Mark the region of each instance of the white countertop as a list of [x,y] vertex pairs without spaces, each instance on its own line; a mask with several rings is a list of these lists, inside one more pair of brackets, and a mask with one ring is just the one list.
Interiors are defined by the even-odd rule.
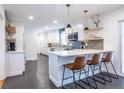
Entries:
[[113,50],[107,49],[102,50],[88,49],[72,49],[74,50],[69,50],[55,51],[49,51],[49,54],[52,54],[63,57],[74,56],[80,55],[93,54],[98,53],[102,53],[110,51],[114,51]]
[[24,53],[26,51],[22,50],[19,50],[15,51],[8,51],[5,53],[10,54],[20,53]]

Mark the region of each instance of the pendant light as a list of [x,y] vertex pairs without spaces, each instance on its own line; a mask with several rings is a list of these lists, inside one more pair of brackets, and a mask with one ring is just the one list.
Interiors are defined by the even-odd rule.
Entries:
[[72,30],[72,26],[69,24],[70,20],[70,14],[69,7],[70,9],[70,4],[66,4],[66,5],[68,12],[68,23],[66,27],[69,31]]
[[84,10],[85,18],[85,26],[84,30],[89,30],[88,25],[87,14],[88,10]]

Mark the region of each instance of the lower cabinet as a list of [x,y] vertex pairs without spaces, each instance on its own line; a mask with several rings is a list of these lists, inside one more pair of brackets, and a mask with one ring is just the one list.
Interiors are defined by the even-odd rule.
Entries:
[[23,73],[25,70],[25,65],[24,52],[7,52],[6,55],[6,75],[7,77],[12,76],[23,74]]

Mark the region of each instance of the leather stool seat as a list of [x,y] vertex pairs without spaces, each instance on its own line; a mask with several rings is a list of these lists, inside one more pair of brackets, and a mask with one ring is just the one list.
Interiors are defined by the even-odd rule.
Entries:
[[74,63],[72,63],[63,65],[65,67],[71,70],[73,69]]

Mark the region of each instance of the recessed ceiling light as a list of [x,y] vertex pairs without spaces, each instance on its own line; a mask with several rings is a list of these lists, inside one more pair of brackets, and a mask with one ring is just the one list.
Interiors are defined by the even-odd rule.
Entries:
[[54,20],[53,23],[57,24],[59,22],[56,20]]
[[35,18],[32,16],[27,17],[30,19],[28,20],[33,20]]
[[45,30],[49,29],[47,28],[49,27],[45,26]]

